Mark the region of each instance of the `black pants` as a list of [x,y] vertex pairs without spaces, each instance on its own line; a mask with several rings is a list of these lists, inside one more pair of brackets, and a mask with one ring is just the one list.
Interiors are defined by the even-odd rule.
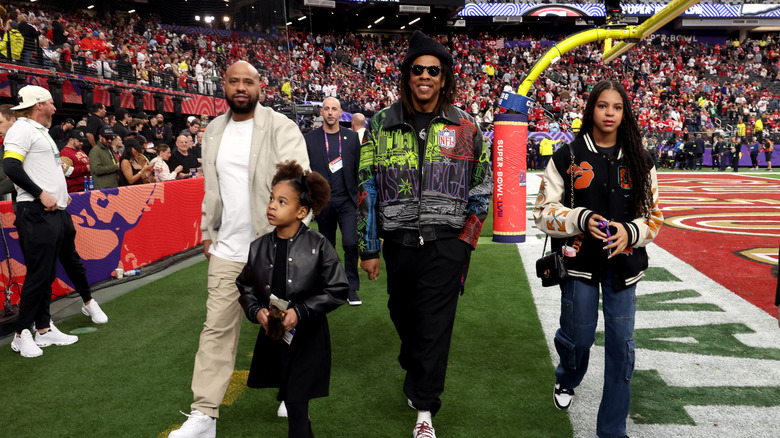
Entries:
[[17,334],[26,329],[31,329],[33,322],[38,329],[49,328],[51,316],[49,310],[52,292],[52,283],[56,280],[57,262],[58,258],[83,300],[85,296],[91,297],[90,289],[85,268],[75,247],[75,238],[76,232],[70,214],[64,210],[46,211],[41,203],[37,202],[18,202],[17,207],[16,227],[19,234],[19,240],[27,271],[22,289],[17,324]]
[[390,315],[401,341],[399,363],[406,372],[404,392],[417,410],[430,410],[434,416],[441,406],[439,395],[443,394],[450,345],[464,265],[468,262],[471,249],[466,243],[454,238],[426,242],[420,247],[408,247],[388,241],[384,242],[384,255],[387,270],[388,304]]
[[335,248],[336,241],[336,227],[340,228],[342,236],[342,245],[345,253],[344,262],[345,271],[349,284],[350,290],[359,291],[360,285],[358,274],[358,248],[357,225],[357,208],[353,201],[348,197],[334,197],[317,217],[319,230]]
[[288,438],[313,438],[314,436],[308,412],[309,402],[305,401],[306,402],[297,402],[295,403],[285,402],[288,414]]
[[756,152],[752,152],[750,153],[751,163],[753,168],[757,168],[758,166],[758,153]]
[[738,172],[739,166],[739,161],[740,159],[739,152],[732,152],[731,155],[731,164],[733,172]]

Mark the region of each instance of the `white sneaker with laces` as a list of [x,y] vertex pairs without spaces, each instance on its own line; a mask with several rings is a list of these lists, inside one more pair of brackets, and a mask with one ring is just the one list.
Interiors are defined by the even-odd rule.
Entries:
[[277,416],[283,418],[287,418],[288,416],[286,405],[284,401],[282,401],[279,406],[278,410],[277,411]]
[[42,333],[36,331],[35,342],[39,347],[45,347],[53,345],[64,346],[73,344],[78,341],[78,337],[74,335],[69,335],[62,332],[50,321],[50,330],[42,334]]
[[29,330],[25,328],[21,333],[19,337],[15,336],[11,343],[11,347],[14,352],[20,353],[22,357],[32,358],[41,356],[43,352],[36,344]]
[[569,408],[573,400],[574,390],[570,389],[562,388],[560,384],[556,383],[554,388],[554,392],[553,397],[554,403],[557,409],[561,410],[565,410]]
[[99,324],[103,324],[108,322],[108,318],[94,298],[90,300],[89,305],[82,305],[81,311],[85,315],[91,317],[93,323]]
[[428,423],[428,422],[424,421],[416,424],[413,430],[413,438],[436,438],[435,431],[433,427]]
[[168,436],[170,438],[216,438],[216,418],[213,418],[196,409],[193,409],[190,414],[181,413],[190,418],[177,430],[171,432]]

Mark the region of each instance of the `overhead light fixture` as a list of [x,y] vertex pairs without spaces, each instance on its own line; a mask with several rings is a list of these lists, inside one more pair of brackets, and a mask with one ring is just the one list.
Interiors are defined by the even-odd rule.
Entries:
[[288,22],[287,21],[286,26],[289,26],[293,24],[292,22]]
[[230,17],[228,16],[224,16],[223,19],[224,22],[228,22],[230,21]]
[[299,18],[298,21],[302,21],[306,19],[306,16],[303,16]]
[[383,16],[374,21],[374,24],[377,24],[383,20],[384,20],[385,17]]
[[400,27],[401,30],[405,29],[406,26],[405,25],[403,26]]
[[366,28],[371,29],[372,27],[372,25],[368,25],[368,27]]
[[197,21],[200,21],[201,17],[199,15],[195,15],[194,19]]
[[132,9],[127,12],[131,14],[136,12],[136,10],[134,9]]
[[93,9],[94,7],[94,5],[90,5],[86,8],[89,9]]
[[410,22],[409,21],[409,25],[412,25],[417,22],[422,18],[419,17],[415,19]]

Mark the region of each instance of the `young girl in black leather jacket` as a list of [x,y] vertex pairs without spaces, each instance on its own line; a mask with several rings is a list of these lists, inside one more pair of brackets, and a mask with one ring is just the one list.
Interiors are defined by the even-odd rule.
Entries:
[[277,399],[285,403],[288,415],[289,437],[313,437],[308,411],[309,399],[328,396],[331,362],[330,336],[326,314],[344,303],[350,290],[343,268],[333,247],[322,234],[309,228],[302,222],[311,208],[316,214],[328,203],[330,190],[324,178],[316,172],[305,173],[299,164],[293,161],[277,164],[278,171],[272,182],[273,189],[267,208],[268,222],[276,227],[274,231],[255,240],[251,245],[247,264],[236,282],[241,295],[239,301],[250,321],[263,326],[258,335],[247,385],[256,388],[279,388]]

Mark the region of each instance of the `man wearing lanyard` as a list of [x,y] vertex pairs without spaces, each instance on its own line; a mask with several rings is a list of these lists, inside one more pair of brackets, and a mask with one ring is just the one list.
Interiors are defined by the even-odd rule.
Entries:
[[344,265],[350,288],[348,303],[353,306],[362,304],[358,294],[360,284],[358,274],[358,247],[356,221],[357,211],[357,174],[360,150],[360,142],[357,133],[347,128],[340,127],[339,120],[342,114],[340,103],[337,99],[331,97],[324,99],[321,111],[323,126],[310,132],[304,136],[311,167],[315,171],[326,177],[331,188],[331,200],[316,218],[320,232],[335,246],[337,225],[341,230],[344,253]]
[[[48,133],[56,109],[49,91],[41,87],[29,85],[18,91],[19,105],[10,109],[19,111],[19,118],[6,135],[3,165],[9,177],[17,187],[17,203],[16,226],[27,271],[21,295],[16,335],[11,344],[12,349],[25,357],[36,357],[42,355],[41,347],[53,345],[69,345],[78,341],[78,337],[62,333],[52,324],[49,308],[52,292],[51,285],[56,278],[58,259],[68,273],[78,292],[90,292],[84,266],[75,247],[75,229],[70,214],[65,210],[70,200],[57,146]],[[34,341],[30,331],[34,323],[37,330]],[[95,301],[91,300],[98,311]]]

